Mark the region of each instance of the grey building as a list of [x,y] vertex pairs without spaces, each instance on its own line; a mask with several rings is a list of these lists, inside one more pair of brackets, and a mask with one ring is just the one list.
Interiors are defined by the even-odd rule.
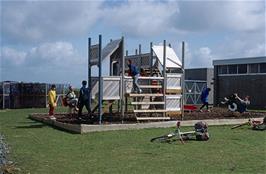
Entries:
[[239,96],[243,98],[247,95],[251,97],[251,103],[250,108],[265,109],[266,107],[266,56],[261,57],[255,57],[234,59],[218,60],[213,60],[214,70],[214,104],[217,105],[222,101],[224,97],[229,95],[233,93],[238,93]]
[[213,76],[214,78],[213,68],[197,68],[193,69],[185,69],[185,98],[186,104],[201,104],[200,97],[200,95],[203,89],[207,88],[205,87],[211,88],[211,90],[209,94],[209,104],[213,104]]

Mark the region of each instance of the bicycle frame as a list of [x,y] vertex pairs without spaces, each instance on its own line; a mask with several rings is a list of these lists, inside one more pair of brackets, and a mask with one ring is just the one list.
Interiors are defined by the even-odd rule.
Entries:
[[183,145],[184,143],[183,137],[187,137],[196,135],[196,132],[194,131],[181,132],[180,129],[180,122],[177,122],[177,127],[175,131],[173,132],[171,132],[162,136],[156,137],[151,139],[150,141],[152,142],[156,141],[163,142],[170,142],[171,140],[175,140],[174,138],[176,138],[176,140],[181,140],[180,141]]

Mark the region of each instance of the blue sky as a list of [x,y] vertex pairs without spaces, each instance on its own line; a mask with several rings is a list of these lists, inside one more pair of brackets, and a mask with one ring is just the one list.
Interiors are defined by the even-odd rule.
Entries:
[[255,0],[251,1],[241,0],[210,0],[176,1],[172,0],[158,1],[154,0],[144,1],[129,0],[125,1],[77,1],[73,0],[61,1],[43,1],[39,0],[31,1],[14,1],[1,1],[1,34],[0,81],[9,80],[31,82],[70,83],[78,88],[81,81],[86,78],[87,70],[87,38],[91,36],[94,44],[98,41],[98,34],[102,34],[104,43],[108,43],[111,38],[116,39],[124,35],[127,49],[131,55],[140,43],[145,53],[149,51],[149,43],[160,44],[165,40],[172,45],[179,56],[181,55],[181,42],[186,41],[186,57],[185,64],[186,68],[211,67],[213,59],[221,59],[260,56],[266,56],[265,44],[266,40],[265,29],[266,25],[265,0]]

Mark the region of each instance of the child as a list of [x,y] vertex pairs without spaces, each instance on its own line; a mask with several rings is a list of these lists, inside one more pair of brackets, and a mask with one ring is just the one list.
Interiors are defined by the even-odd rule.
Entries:
[[78,111],[77,105],[78,103],[78,98],[76,96],[72,86],[69,86],[69,91],[66,96],[68,107],[69,105],[69,113],[72,113],[72,109],[75,109],[75,111]]
[[140,75],[140,74],[136,66],[132,64],[132,61],[130,60],[129,59],[127,63],[129,70],[129,75],[131,75],[133,79],[133,86],[134,92],[137,91],[138,93],[142,93],[142,91],[139,86],[138,83],[138,79]]
[[89,96],[89,92],[87,86],[86,88],[87,82],[85,81],[86,80],[82,81],[82,87],[80,89],[78,103],[78,118],[80,119],[82,115],[82,110],[84,106],[85,106],[88,112],[90,113],[91,111],[89,105],[89,100],[90,100]]
[[212,90],[210,88],[206,88],[206,89],[202,91],[201,96],[201,100],[203,104],[200,108],[200,112],[202,112],[202,110],[204,107],[205,105],[206,107],[208,112],[210,112],[209,108],[208,107],[208,100],[209,92]]
[[231,95],[227,98],[226,96],[224,99],[226,101],[222,101],[221,104],[225,104],[232,107],[228,108],[232,111],[237,111],[241,113],[245,112],[247,108],[248,105],[250,105],[250,98],[251,97],[247,96],[243,99],[240,98],[237,93],[235,93]]
[[56,118],[54,116],[54,112],[56,105],[56,90],[55,92],[56,86],[53,84],[51,87],[51,88],[48,93],[48,97],[49,109],[49,118],[52,120],[56,120]]

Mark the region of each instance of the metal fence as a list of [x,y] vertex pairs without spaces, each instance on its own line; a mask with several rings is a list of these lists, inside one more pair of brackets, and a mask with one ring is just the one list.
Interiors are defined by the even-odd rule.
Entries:
[[[12,82],[1,82],[0,85],[0,109],[4,109],[9,108],[13,109],[20,108],[42,108],[47,106],[47,95],[49,90],[51,86],[51,84],[41,83],[34,83]],[[69,85],[67,84],[56,84],[56,88],[57,96],[60,96],[59,97],[64,95],[66,90]],[[59,104],[60,106],[60,101]]]
[[207,87],[207,81],[193,80],[185,80],[185,90],[184,103],[187,104],[192,104],[196,105],[201,104],[200,96],[202,91]]

